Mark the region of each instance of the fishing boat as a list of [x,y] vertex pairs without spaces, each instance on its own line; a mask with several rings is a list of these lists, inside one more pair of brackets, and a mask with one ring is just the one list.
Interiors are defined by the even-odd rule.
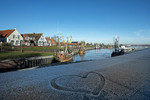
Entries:
[[74,56],[70,55],[65,56],[67,55],[62,55],[59,59],[60,62],[68,62],[73,60],[73,57]]
[[79,51],[80,54],[85,54],[85,51]]
[[118,39],[116,37],[115,39],[113,38],[114,43],[115,51],[112,52],[111,57],[122,55],[124,54],[124,50],[119,48],[119,36]]
[[79,54],[85,54],[85,50],[84,49],[80,49],[79,52]]
[[100,45],[98,44],[97,43],[95,49],[100,49]]
[[79,54],[85,54],[85,48],[83,43],[81,43],[81,46],[79,48]]
[[[59,42],[59,52],[58,57],[60,62],[68,62],[73,60],[73,56],[72,53],[69,52],[69,47],[68,36],[67,38],[67,42],[64,41],[63,43],[65,47],[62,49],[61,50],[60,38],[58,38]],[[63,40],[64,40],[64,39],[63,38]],[[71,39],[70,40],[71,42]]]
[[124,51],[125,53],[130,52],[131,52],[135,49],[134,48],[128,47],[124,45],[121,45],[120,49]]

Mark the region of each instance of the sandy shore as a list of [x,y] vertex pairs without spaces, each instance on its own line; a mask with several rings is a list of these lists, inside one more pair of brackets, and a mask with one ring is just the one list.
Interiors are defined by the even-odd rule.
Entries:
[[128,54],[111,58],[100,60],[85,62],[68,64],[66,65],[60,65],[51,67],[47,67],[41,68],[18,71],[4,73],[0,73],[0,100],[64,100],[62,99],[69,100],[75,99],[81,100],[85,100],[92,99],[96,100],[103,99],[129,99],[150,100],[150,49],[146,49],[144,50],[138,51]]

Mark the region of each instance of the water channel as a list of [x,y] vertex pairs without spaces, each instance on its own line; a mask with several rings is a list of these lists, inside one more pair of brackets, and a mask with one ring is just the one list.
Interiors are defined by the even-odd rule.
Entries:
[[103,59],[111,57],[111,53],[113,52],[113,49],[92,49],[94,50],[85,51],[85,54],[81,55],[79,54],[74,56],[73,58],[73,62],[83,61],[92,60],[96,60]]
[[[87,61],[90,60],[96,60],[110,58],[112,53],[114,50],[115,49],[94,49],[92,50],[86,51],[84,55],[80,55],[80,54],[74,56],[73,58],[73,62]],[[150,47],[142,46],[131,46],[127,48],[134,48],[135,50],[139,50],[147,48],[148,48]]]

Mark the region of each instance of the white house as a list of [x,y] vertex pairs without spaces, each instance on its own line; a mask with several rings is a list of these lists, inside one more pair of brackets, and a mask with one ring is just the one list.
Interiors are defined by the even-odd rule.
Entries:
[[23,38],[16,28],[15,29],[9,30],[0,30],[0,41],[4,42],[5,43],[11,43],[11,45],[18,46],[20,46],[21,42],[22,40],[23,42]]
[[38,41],[38,46],[47,46],[47,41],[44,35],[42,34]]
[[22,34],[24,40],[23,43],[27,46],[47,46],[47,40],[46,40],[44,35],[42,34],[44,33],[25,33],[27,34]]
[[47,42],[47,46],[52,46],[51,40],[50,37],[46,37]]

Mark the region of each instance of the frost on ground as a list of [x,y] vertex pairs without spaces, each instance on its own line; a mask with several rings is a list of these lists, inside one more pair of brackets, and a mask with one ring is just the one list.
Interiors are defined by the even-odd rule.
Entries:
[[0,100],[39,100],[44,99],[57,100],[68,99],[66,100],[79,99],[83,100],[90,99],[96,99],[94,100],[103,99],[136,99],[149,100],[150,98],[150,49],[144,49],[146,50],[139,51],[124,55],[112,58],[109,58],[97,61],[93,61],[77,63],[41,68],[26,70],[3,73],[0,73]]

